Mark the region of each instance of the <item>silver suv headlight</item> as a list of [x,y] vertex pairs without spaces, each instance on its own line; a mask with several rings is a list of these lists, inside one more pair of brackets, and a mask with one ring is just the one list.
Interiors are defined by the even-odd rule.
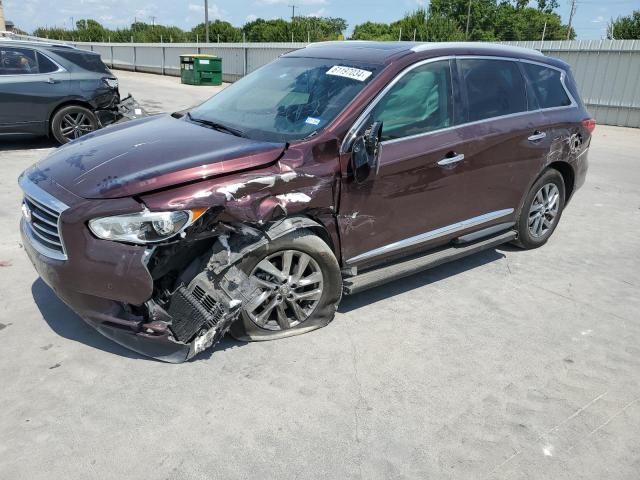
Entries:
[[194,209],[190,210],[156,212],[147,210],[138,213],[96,218],[89,221],[89,229],[99,238],[108,240],[140,244],[154,243],[168,239],[180,233],[201,216],[207,209]]

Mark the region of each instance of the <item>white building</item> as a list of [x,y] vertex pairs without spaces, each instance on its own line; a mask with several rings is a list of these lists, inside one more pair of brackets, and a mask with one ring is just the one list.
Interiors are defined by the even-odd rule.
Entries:
[[3,9],[3,0],[0,0],[0,31],[5,31],[6,29],[4,14]]

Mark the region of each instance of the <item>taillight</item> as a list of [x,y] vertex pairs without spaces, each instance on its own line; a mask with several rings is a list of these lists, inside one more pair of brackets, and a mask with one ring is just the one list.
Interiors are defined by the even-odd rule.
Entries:
[[582,122],[583,127],[590,133],[592,133],[595,129],[596,125],[596,121],[592,118],[587,118],[589,119],[584,119]]

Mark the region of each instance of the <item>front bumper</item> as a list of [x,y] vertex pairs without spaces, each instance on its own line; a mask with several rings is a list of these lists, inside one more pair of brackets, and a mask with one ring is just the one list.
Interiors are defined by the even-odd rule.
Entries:
[[[67,260],[56,260],[42,254],[32,245],[25,219],[22,218],[20,227],[24,249],[42,280],[55,292],[57,296],[86,322],[108,338],[128,348],[144,355],[168,362],[175,363],[183,362],[195,354],[193,345],[177,342],[168,329],[163,332],[155,331],[146,327],[146,319],[142,316],[134,314],[130,305],[122,302],[77,291],[74,286],[77,285],[77,268]],[[144,280],[137,277],[135,271],[127,270],[122,272],[122,278],[131,285]],[[91,271],[90,263],[85,269]]]

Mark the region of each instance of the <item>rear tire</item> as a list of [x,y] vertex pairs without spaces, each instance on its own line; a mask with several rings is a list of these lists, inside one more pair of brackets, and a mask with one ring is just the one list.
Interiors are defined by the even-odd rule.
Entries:
[[62,108],[55,113],[51,122],[51,131],[53,136],[60,144],[64,144],[70,141],[81,137],[91,132],[95,131],[98,127],[98,120],[95,114],[90,110],[85,107],[78,105],[71,105]]
[[[298,230],[283,236],[252,252],[239,262],[238,267],[253,280],[260,282],[263,292],[253,305],[244,305],[239,318],[230,326],[230,332],[233,337],[242,341],[272,340],[305,333],[325,326],[333,320],[337,306],[342,294],[342,279],[340,269],[335,256],[330,247],[319,237],[306,230]],[[277,268],[279,278],[267,272],[277,273],[273,268]]]
[[538,248],[546,243],[559,223],[565,204],[565,184],[562,176],[556,169],[547,169],[534,184],[525,199],[516,226],[518,237],[512,244],[524,249]]

